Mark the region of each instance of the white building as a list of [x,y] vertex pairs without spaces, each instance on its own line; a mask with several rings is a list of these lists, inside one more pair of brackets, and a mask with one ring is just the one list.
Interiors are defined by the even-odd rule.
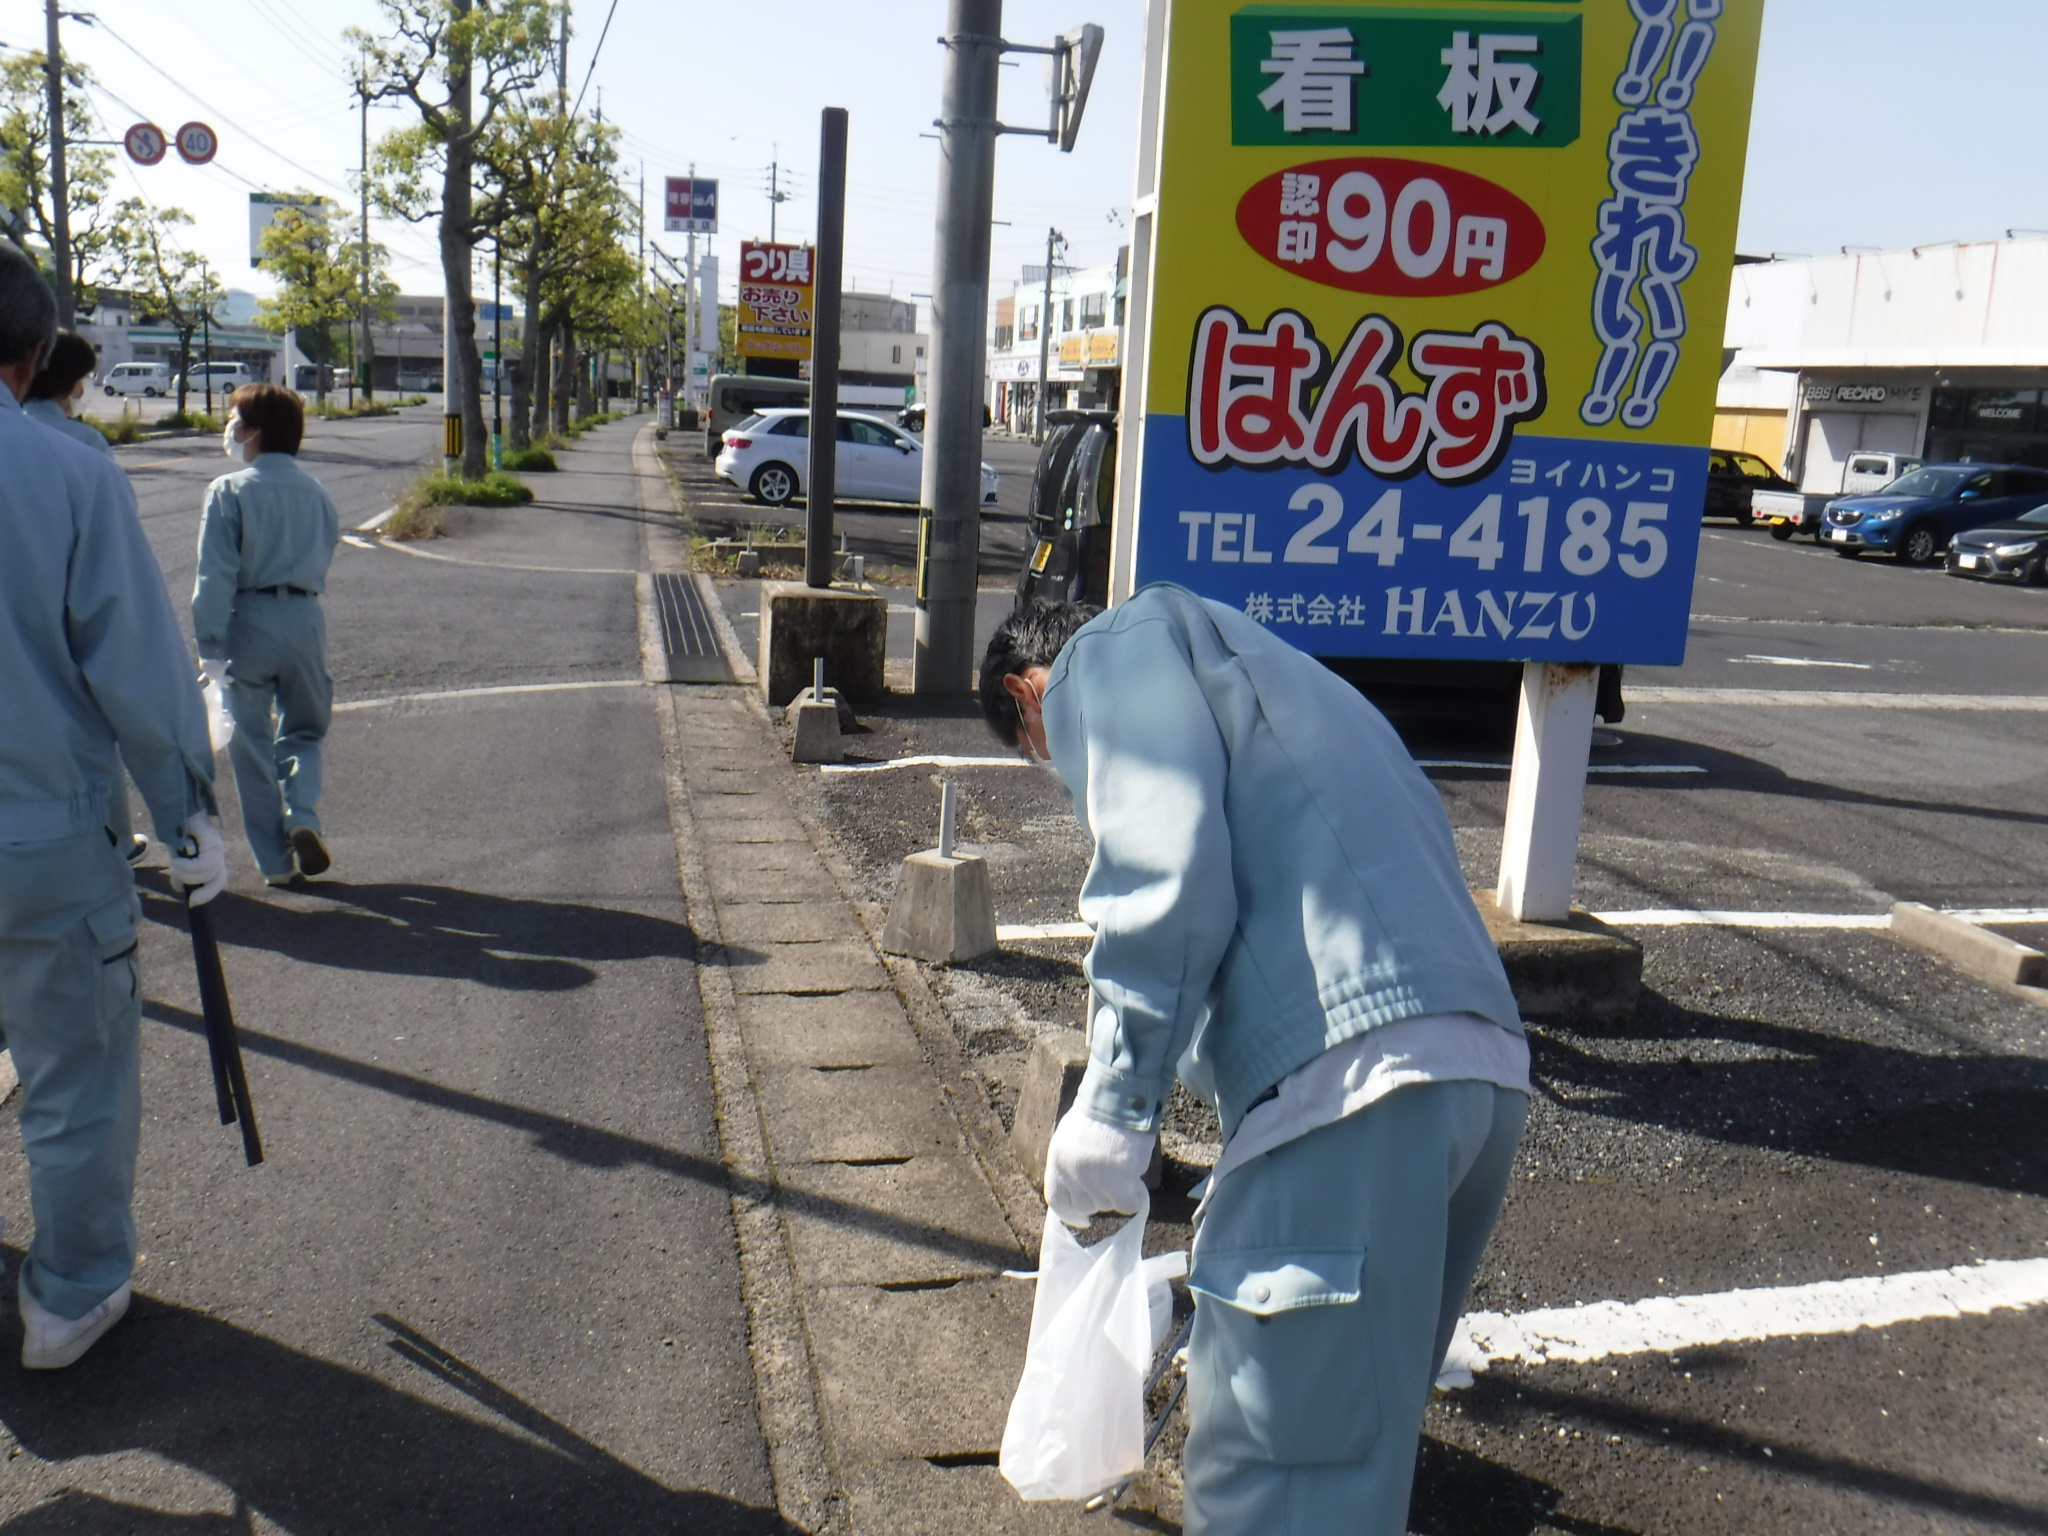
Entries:
[[2048,237],[2010,237],[2003,240],[1740,264],[1733,273],[1725,343],[1731,355],[1717,399],[1715,446],[1748,448],[1783,469],[1809,493],[1839,492],[1845,457],[1859,449],[1890,449],[1934,459],[2024,463],[2048,468]]
[[1050,301],[1047,305],[1045,267],[1026,267],[1011,296],[998,302],[988,368],[989,395],[986,402],[996,419],[1020,431],[1030,428],[1040,381],[1041,332],[1048,336],[1048,409],[1083,407],[1117,408],[1120,396],[1129,250],[1123,247],[1114,262],[1091,268],[1056,268],[1052,276]]

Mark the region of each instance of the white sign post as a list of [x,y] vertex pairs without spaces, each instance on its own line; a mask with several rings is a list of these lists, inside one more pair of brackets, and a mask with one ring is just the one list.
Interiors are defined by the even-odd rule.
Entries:
[[1525,922],[1561,922],[1569,916],[1599,676],[1598,666],[1532,662],[1524,665],[1496,901],[1504,914]]

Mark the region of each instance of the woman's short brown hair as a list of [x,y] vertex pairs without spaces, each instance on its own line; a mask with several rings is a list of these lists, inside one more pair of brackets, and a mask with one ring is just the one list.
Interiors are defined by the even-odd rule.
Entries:
[[26,395],[29,400],[62,400],[69,397],[80,381],[91,376],[97,365],[97,352],[91,344],[73,331],[59,330],[47,351],[37,373],[27,388]]
[[298,395],[280,386],[265,382],[240,386],[230,397],[229,408],[238,414],[244,425],[261,433],[261,451],[296,455],[302,442],[304,427],[304,406]]

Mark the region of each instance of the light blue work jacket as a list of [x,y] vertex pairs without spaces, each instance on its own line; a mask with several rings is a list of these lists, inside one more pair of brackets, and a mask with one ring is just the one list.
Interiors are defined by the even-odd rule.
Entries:
[[0,384],[0,844],[50,841],[103,827],[120,754],[147,804],[158,838],[175,846],[191,813],[214,810],[212,756],[196,674],[125,476],[110,458],[31,421],[5,386]]
[[1465,884],[1442,800],[1389,725],[1350,685],[1240,613],[1169,584],[1157,584],[1090,622],[1069,640],[1050,671],[1043,716],[1053,763],[1096,847],[1079,906],[1096,935],[1086,966],[1092,989],[1091,1059],[1077,1101],[1094,1117],[1141,1131],[1155,1129],[1175,1073],[1216,1106],[1227,1136],[1264,1090],[1334,1045],[1397,1019],[1466,1012],[1520,1034],[1520,1015],[1500,961]]
[[227,656],[227,638],[237,590],[289,587],[316,594],[323,592],[328,568],[339,537],[339,514],[326,490],[288,454],[266,452],[244,468],[216,479],[209,488],[202,517],[191,615],[200,656],[215,659]]
[[74,419],[65,412],[61,404],[54,400],[43,399],[24,402],[22,409],[31,420],[50,427],[112,458],[112,445],[103,433],[88,423]]

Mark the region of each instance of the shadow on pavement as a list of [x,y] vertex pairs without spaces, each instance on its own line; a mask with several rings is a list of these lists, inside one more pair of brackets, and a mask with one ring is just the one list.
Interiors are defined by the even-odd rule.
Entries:
[[[1881,1046],[1821,1032],[1689,1009],[1647,990],[1632,1021],[1603,1030],[1573,1022],[1569,1030],[1532,1028],[1532,1075],[1541,1093],[1574,1112],[1658,1126],[1717,1141],[2038,1195],[2048,1193],[2048,1061],[1988,1054],[1935,1055]],[[1588,1047],[1601,1039],[1656,1040],[1680,1052],[1677,1059],[1617,1060]],[[1696,1061],[1683,1051],[1687,1039],[1749,1047],[1746,1061]],[[1829,972],[1829,985],[1854,993],[1853,979]],[[1897,1000],[1879,1000],[1872,1005],[1895,1010]]]
[[[334,904],[324,909],[302,910],[225,891],[214,903],[220,937],[225,944],[268,951],[302,962],[348,970],[466,980],[501,990],[560,992],[591,984],[597,974],[586,964],[652,958],[695,961],[697,939],[686,923],[608,907],[509,898],[443,887],[411,884],[359,884],[323,879],[299,884],[293,892]],[[152,869],[137,879],[146,918],[182,931],[182,902],[171,896],[165,872]]]
[[[1768,1469],[1776,1476],[1834,1486],[1885,1503],[1912,1507],[1930,1515],[2029,1532],[2048,1530],[2048,1503],[2027,1503],[1975,1491],[1901,1471],[1772,1441],[1767,1462],[1765,1442],[1740,1431],[1659,1408],[1655,1412],[1589,1393],[1542,1387],[1525,1373],[1484,1377],[1464,1395],[1466,1413],[1482,1423],[1505,1424],[1546,1412],[1658,1445]],[[1606,1527],[1569,1525],[1552,1518],[1551,1524],[1561,1531],[1606,1532]],[[1492,1536],[1487,1528],[1475,1525],[1458,1530],[1458,1536]],[[1438,1536],[1418,1524],[1417,1536]]]
[[[28,1451],[51,1463],[140,1451],[193,1470],[233,1492],[237,1516],[177,1516],[73,1492],[0,1526],[5,1533],[147,1533],[247,1531],[251,1509],[296,1534],[384,1532],[388,1536],[487,1536],[518,1532],[675,1531],[779,1536],[794,1530],[775,1513],[713,1494],[667,1488],[535,1408],[398,1320],[379,1316],[395,1352],[481,1409],[482,1416],[440,1407],[358,1371],[299,1352],[205,1314],[137,1294],[129,1318],[77,1366],[56,1374],[0,1370],[0,1420]],[[0,1347],[15,1349],[20,1328],[10,1315]],[[11,1271],[21,1252],[4,1250]]]
[[[244,1027],[237,1032],[244,1052],[260,1055],[425,1106],[496,1124],[531,1136],[535,1149],[591,1169],[643,1166],[667,1175],[721,1187],[753,1203],[780,1197],[807,1216],[954,1257],[986,1272],[1016,1267],[1021,1250],[988,1243],[829,1196],[807,1193],[799,1200],[763,1182],[730,1172],[721,1162],[539,1110],[508,1103]],[[202,1015],[149,999],[143,1004],[144,1017],[199,1038],[205,1034]]]
[[1558,1514],[1559,1490],[1547,1484],[1465,1450],[1425,1436],[1421,1442],[1408,1522],[1410,1536],[1530,1536],[1537,1531],[1556,1532],[1563,1536],[1636,1536],[1623,1528]]

